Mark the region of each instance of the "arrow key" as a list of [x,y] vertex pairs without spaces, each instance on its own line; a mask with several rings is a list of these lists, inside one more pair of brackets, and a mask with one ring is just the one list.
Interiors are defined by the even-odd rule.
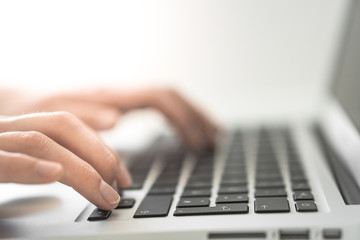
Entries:
[[296,201],[295,206],[297,211],[300,212],[317,212],[318,210],[316,204],[315,205],[314,201]]
[[273,213],[286,212],[290,212],[289,204],[287,198],[285,197],[268,197],[266,198],[259,198],[255,200],[255,212],[258,213]]
[[309,191],[296,191],[293,195],[293,197],[295,201],[300,200],[313,200],[314,198],[311,192]]

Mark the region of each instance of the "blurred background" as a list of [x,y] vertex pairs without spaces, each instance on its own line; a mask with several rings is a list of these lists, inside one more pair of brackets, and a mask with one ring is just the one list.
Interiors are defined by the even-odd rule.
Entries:
[[172,86],[194,101],[219,122],[224,123],[285,116],[298,117],[316,114],[327,92],[348,6],[348,0],[217,0],[148,0],[114,1],[65,0],[57,1],[0,1],[0,86],[17,87],[45,91],[97,86],[119,86],[125,88],[137,88],[161,86]]

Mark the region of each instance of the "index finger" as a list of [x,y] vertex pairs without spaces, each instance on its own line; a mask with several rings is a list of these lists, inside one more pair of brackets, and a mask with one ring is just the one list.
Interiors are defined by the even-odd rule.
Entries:
[[0,133],[3,127],[7,131],[37,131],[42,133],[49,137],[91,165],[101,176],[107,183],[112,184],[116,177],[116,174],[121,174],[123,177],[123,185],[125,186],[130,184],[131,180],[129,174],[125,168],[120,168],[121,172],[117,172],[118,168],[117,162],[118,160],[117,156],[112,152],[100,138],[89,129],[78,119],[69,113],[63,112],[57,112],[53,113],[31,114],[10,118],[5,121],[2,121],[0,125]]

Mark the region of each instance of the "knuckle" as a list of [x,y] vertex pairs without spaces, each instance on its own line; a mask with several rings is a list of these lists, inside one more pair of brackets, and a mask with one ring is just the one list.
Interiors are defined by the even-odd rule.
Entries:
[[105,175],[111,180],[115,177],[115,172],[117,165],[117,161],[118,161],[116,157],[112,154],[108,154],[105,158],[103,168],[106,173]]
[[86,176],[87,175],[91,177],[92,178],[96,177],[98,175],[96,170],[88,163],[84,161],[80,161],[82,162],[79,162],[80,168],[80,173],[82,176]]
[[[100,182],[101,178],[98,172],[88,163],[84,161],[80,161],[76,163],[76,172],[77,176],[81,176],[80,177],[78,181],[73,181],[75,180],[71,178],[67,179],[66,184],[70,186],[79,192],[79,191],[82,192],[89,187],[88,183],[91,182],[95,181],[96,182]],[[73,170],[68,170],[71,171]]]
[[63,111],[57,111],[59,112],[54,112],[53,114],[56,119],[62,122],[71,122],[75,120],[77,118],[74,115],[69,112]]
[[80,123],[80,121],[76,116],[69,112],[63,111],[58,111],[60,112],[55,112],[53,113],[54,121],[56,122],[56,126],[63,128],[66,127],[77,127]]
[[108,165],[113,168],[117,167],[116,166],[117,159],[113,154],[109,153],[106,158],[106,161],[107,165]]
[[27,132],[21,133],[21,138],[23,142],[27,145],[33,146],[34,147],[38,149],[43,149],[47,146],[49,142],[47,137],[43,134],[39,132],[35,131],[31,131]]
[[117,162],[117,158],[111,154],[109,154],[103,158],[101,163],[102,164],[97,167],[97,170],[103,179],[107,182],[111,184],[114,179],[115,179],[116,175]]

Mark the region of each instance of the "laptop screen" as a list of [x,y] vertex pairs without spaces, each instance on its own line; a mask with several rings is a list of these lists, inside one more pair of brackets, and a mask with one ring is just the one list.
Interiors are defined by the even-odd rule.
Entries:
[[351,119],[358,130],[360,131],[360,5],[358,1],[354,1],[352,8],[354,12],[348,32],[343,51],[343,56],[341,56],[340,68],[336,80],[334,90],[336,98],[338,99],[343,108]]

